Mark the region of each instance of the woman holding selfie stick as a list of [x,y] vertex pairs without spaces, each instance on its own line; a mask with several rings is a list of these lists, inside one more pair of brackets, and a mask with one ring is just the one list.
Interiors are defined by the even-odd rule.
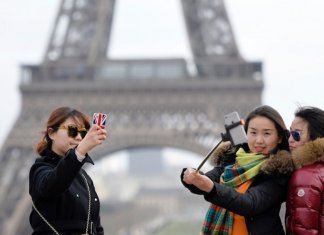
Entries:
[[106,130],[94,124],[90,128],[89,118],[84,114],[77,110],[67,107],[61,107],[53,111],[50,115],[42,138],[38,144],[36,150],[40,156],[31,167],[29,177],[29,192],[32,198],[33,208],[30,215],[30,223],[33,230],[33,235],[57,234],[66,235],[86,234],[103,235],[104,231],[100,221],[100,205],[98,197],[91,179],[82,167],[85,163],[89,163],[93,164],[88,152],[105,141],[107,134]]
[[283,119],[277,111],[269,106],[260,106],[252,111],[247,117],[245,123],[244,128],[247,134],[247,146],[241,147],[235,147],[226,142],[216,149],[212,157],[215,164],[214,169],[204,174],[192,168],[184,169],[181,176],[182,183],[193,193],[203,195],[206,201],[211,203],[206,215],[201,232],[201,234],[206,235],[218,234],[225,235],[284,235],[284,231],[279,214],[282,202],[285,200],[288,180],[293,167],[289,152],[287,131]]

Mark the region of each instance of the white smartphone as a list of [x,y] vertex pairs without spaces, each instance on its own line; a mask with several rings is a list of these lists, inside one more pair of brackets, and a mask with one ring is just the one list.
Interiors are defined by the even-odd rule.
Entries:
[[233,145],[236,146],[240,144],[247,143],[247,137],[246,133],[244,129],[243,123],[240,118],[238,112],[233,112],[224,116],[225,121],[225,125],[226,133]]

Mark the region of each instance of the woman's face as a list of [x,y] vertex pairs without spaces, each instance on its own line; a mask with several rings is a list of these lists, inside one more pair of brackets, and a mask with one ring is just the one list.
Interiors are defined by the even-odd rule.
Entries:
[[80,126],[80,124],[73,119],[69,118],[63,122],[57,130],[49,129],[48,132],[49,136],[52,140],[52,151],[61,156],[65,156],[65,153],[70,149],[75,147],[79,144],[82,139],[81,135],[79,132],[75,138],[69,136],[67,127],[70,125],[76,126],[79,128],[84,128],[84,126]]
[[260,153],[264,155],[269,155],[270,151],[274,149],[282,140],[278,135],[278,134],[277,130],[273,121],[265,117],[261,116],[258,116],[251,119],[248,125],[247,131],[248,145],[251,152],[256,153]]
[[[289,141],[289,145],[290,151],[292,151],[303,145],[310,140],[308,130],[308,122],[307,122],[303,119],[299,117],[295,117],[290,127],[290,136],[288,140]],[[295,134],[297,137],[293,138],[293,134]],[[299,139],[298,136],[298,134],[299,135]]]

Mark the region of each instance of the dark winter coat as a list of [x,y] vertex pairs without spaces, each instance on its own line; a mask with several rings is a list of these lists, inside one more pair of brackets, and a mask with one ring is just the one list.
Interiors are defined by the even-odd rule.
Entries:
[[293,165],[291,160],[290,153],[286,151],[278,151],[275,155],[271,155],[264,163],[261,169],[261,173],[255,177],[252,183],[248,189],[244,194],[238,193],[235,189],[219,184],[221,174],[224,172],[224,167],[230,164],[234,164],[236,155],[235,154],[236,150],[232,149],[229,143],[224,143],[213,153],[212,160],[215,165],[214,169],[205,174],[214,182],[214,189],[209,193],[203,192],[194,186],[183,183],[191,192],[204,195],[206,201],[227,209],[237,214],[244,216],[249,234],[250,235],[285,235],[279,214],[282,202],[286,199],[286,190],[289,177],[293,169]]
[[287,230],[287,234],[292,235],[324,235],[324,138],[320,138],[307,143],[293,152],[292,158],[297,170],[293,173],[289,183],[289,187],[287,199],[286,222]]
[[[29,176],[29,192],[37,209],[45,218],[61,235],[66,234],[81,234],[85,233],[87,223],[88,207],[88,192],[85,180],[82,175],[84,175],[89,186],[91,197],[91,206],[90,217],[89,234],[104,235],[103,227],[101,226],[99,213],[100,207],[100,202],[91,179],[82,168],[83,164],[87,162],[93,163],[90,157],[87,155],[83,162],[79,162],[75,154],[75,149],[70,149],[65,157],[59,156],[50,150],[46,150],[46,156],[37,159],[31,168]],[[53,234],[53,232],[33,208],[30,215],[30,223],[33,229],[33,235],[46,234]]]

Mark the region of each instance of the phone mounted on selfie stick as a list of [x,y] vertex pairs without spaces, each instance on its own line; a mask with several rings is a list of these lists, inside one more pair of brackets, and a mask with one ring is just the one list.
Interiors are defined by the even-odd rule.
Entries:
[[236,143],[236,139],[233,139],[232,135],[230,134],[230,130],[234,129],[236,127],[240,126],[244,126],[244,122],[241,118],[241,120],[234,122],[228,125],[225,124],[225,128],[226,132],[225,134],[223,133],[221,133],[222,141],[231,141],[232,145],[236,146],[237,145],[242,143]]
[[198,172],[208,159],[211,155],[218,147],[223,141],[230,141],[233,146],[236,146],[247,142],[247,138],[246,133],[244,129],[244,122],[239,116],[237,112],[235,112],[225,115],[224,120],[225,118],[225,127],[226,133],[221,133],[221,139],[217,144],[208,154],[201,163],[198,167],[196,171]]

